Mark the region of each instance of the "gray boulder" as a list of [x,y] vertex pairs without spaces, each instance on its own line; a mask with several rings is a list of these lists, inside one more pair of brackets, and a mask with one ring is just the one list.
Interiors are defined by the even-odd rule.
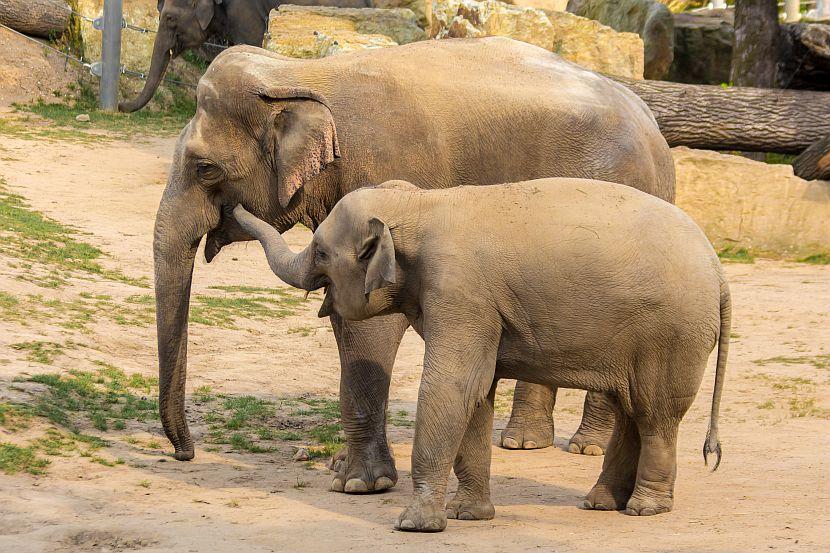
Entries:
[[674,58],[667,79],[671,81],[692,84],[711,84],[716,85],[729,82],[731,61],[734,38],[734,11],[724,9],[674,14]]
[[674,20],[671,12],[666,6],[654,0],[568,0],[567,11],[583,17],[596,20],[618,31],[636,33],[643,39],[645,52],[644,78],[656,80],[663,79],[668,73],[674,54]]

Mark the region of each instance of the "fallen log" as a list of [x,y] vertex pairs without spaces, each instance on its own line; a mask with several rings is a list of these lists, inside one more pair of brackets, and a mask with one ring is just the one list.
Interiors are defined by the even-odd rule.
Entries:
[[44,38],[50,38],[61,35],[68,26],[71,12],[67,4],[62,0],[0,0],[0,23],[24,34]]
[[809,147],[794,160],[793,165],[794,173],[798,176],[806,180],[830,180],[830,135],[829,135]]
[[798,154],[830,134],[830,93],[825,92],[682,84],[662,81],[630,80],[612,77],[641,97],[652,110],[662,133],[670,145],[713,150],[728,150]]

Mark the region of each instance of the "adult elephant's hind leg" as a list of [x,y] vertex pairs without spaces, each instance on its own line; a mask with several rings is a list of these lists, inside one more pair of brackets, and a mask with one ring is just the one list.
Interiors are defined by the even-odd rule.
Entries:
[[399,345],[408,324],[406,318],[401,315],[378,317],[364,321],[346,321],[334,315],[331,320],[340,353],[341,369],[340,403],[342,424],[347,441],[345,450],[333,464],[336,473],[331,486],[332,491],[351,493],[366,493],[382,491],[395,485],[397,481],[397,473],[393,456],[386,439],[386,413],[391,372]]
[[[638,429],[633,419],[616,407],[615,425],[607,449],[607,453],[603,463],[603,468],[598,480],[581,505],[582,509],[611,510],[619,510],[624,509],[634,489],[636,480],[641,446]],[[611,402],[617,403],[612,397]]]
[[615,410],[613,398],[603,393],[589,391],[586,395],[584,404],[583,415],[579,428],[570,440],[568,450],[572,453],[590,455],[603,455],[609,444],[614,427]]
[[516,381],[511,416],[506,428],[502,431],[500,445],[507,449],[529,449],[544,448],[553,444],[554,432],[553,409],[555,404],[557,391],[555,387]]
[[635,488],[627,503],[625,514],[638,516],[658,514],[671,511],[673,506],[673,493],[676,476],[676,442],[680,418],[658,421],[646,419],[637,421],[641,438],[641,448]]
[[469,423],[454,463],[454,470],[459,482],[458,489],[453,499],[446,505],[446,518],[464,520],[491,520],[494,516],[495,510],[490,498],[490,489],[489,485],[491,456],[491,439],[493,424],[493,413],[496,384],[495,381],[486,399],[478,406]]

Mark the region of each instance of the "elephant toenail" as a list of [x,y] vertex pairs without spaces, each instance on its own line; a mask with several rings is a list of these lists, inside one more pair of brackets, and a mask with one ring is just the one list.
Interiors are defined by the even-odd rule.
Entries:
[[569,453],[580,454],[582,453],[581,447],[578,444],[574,443],[570,443],[568,449]]
[[365,482],[361,480],[356,478],[352,478],[347,481],[344,487],[345,493],[363,493],[368,492],[368,488]]
[[343,482],[340,478],[335,478],[332,480],[331,487],[331,491],[339,492],[343,492],[344,491],[344,487]]
[[579,506],[580,509],[588,510],[592,510],[594,507],[593,503],[587,500],[583,500],[583,501]]
[[533,449],[537,448],[537,444],[535,441],[529,440],[531,441],[525,441],[524,446],[525,449]]
[[412,530],[416,528],[416,527],[413,521],[409,520],[404,520],[400,522],[399,528],[405,530]]
[[593,445],[588,445],[583,449],[582,453],[586,455],[593,456],[603,456],[603,450],[599,446]]
[[461,512],[463,513],[459,513],[457,518],[460,520],[475,520],[475,519],[471,513],[467,512]]
[[518,442],[514,439],[510,437],[505,437],[502,442],[502,446],[505,448],[510,449],[519,449],[520,446]]
[[652,516],[657,514],[657,511],[653,508],[644,508],[640,513],[641,516]]
[[374,487],[375,491],[378,491],[388,489],[394,486],[394,482],[388,477],[383,476],[376,479]]

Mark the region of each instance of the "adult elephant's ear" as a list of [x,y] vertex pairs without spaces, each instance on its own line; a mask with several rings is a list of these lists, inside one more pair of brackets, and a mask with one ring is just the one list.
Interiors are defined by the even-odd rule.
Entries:
[[[196,18],[200,26],[203,31],[207,29],[214,16],[215,8],[214,4],[222,4],[223,0],[196,0],[195,11]],[[163,6],[163,0],[160,3],[160,7]]]
[[260,97],[267,101],[276,101],[281,103],[281,109],[274,112],[262,146],[263,152],[271,162],[280,204],[283,208],[287,207],[293,197],[306,181],[320,173],[325,167],[340,156],[337,134],[333,117],[327,102],[321,95],[309,89],[288,87],[278,87],[259,92]]
[[367,295],[374,290],[388,286],[396,282],[395,259],[395,251],[390,229],[387,224],[378,218],[372,217],[368,223],[369,234],[364,240],[358,253],[358,259],[362,261],[368,261],[367,268],[364,293]]

